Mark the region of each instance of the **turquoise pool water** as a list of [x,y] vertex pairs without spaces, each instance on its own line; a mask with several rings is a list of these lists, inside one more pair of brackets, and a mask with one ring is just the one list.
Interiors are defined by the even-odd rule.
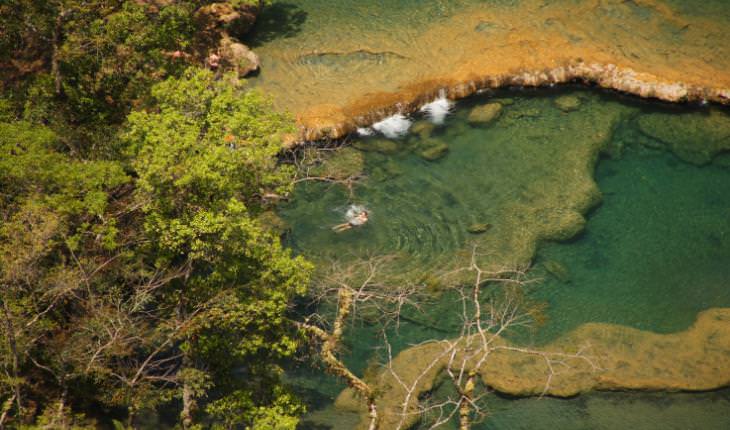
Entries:
[[[532,298],[547,304],[545,324],[514,336],[522,342],[545,343],[585,322],[606,322],[666,333],[687,329],[701,309],[730,306],[730,170],[724,153],[715,154],[730,137],[728,112],[706,107],[671,107],[585,90],[570,89],[488,94],[459,103],[443,125],[431,129],[416,115],[410,133],[398,139],[385,139],[381,136],[353,137],[349,144],[362,150],[366,178],[349,193],[343,186],[308,182],[298,187],[291,202],[280,213],[290,226],[287,243],[316,261],[338,256],[347,258],[371,253],[401,255],[398,272],[415,275],[436,274],[460,262],[473,244],[485,251],[484,263],[508,264],[532,261],[534,277],[543,280],[533,288]],[[727,428],[728,391],[704,394],[676,394],[596,393],[569,400],[490,398],[491,417],[481,428],[694,428],[689,424],[701,422],[701,428]],[[390,334],[395,352],[425,339],[451,336],[459,321],[453,297],[444,294],[421,313],[408,314],[397,333]],[[307,428],[329,428],[327,422],[352,422],[328,407],[343,385],[327,377],[301,370],[294,383],[315,406]],[[376,354],[378,343],[374,328],[365,323],[352,329],[345,342],[346,362],[361,375]],[[345,208],[352,202],[368,206],[372,220],[364,227],[337,234],[330,227],[342,221]],[[484,124],[468,121],[473,108],[496,101],[502,106],[496,118]],[[439,159],[429,161],[423,152],[440,144],[449,147]],[[671,125],[682,124],[669,143],[657,139]],[[490,224],[485,233],[469,233],[473,224]]]
[[552,261],[562,265],[567,270],[562,281],[550,273],[544,273],[545,282],[536,290],[536,296],[548,302],[550,318],[544,332],[561,333],[582,322],[592,321],[614,323],[660,332],[680,331],[692,323],[697,312],[712,307],[730,307],[730,179],[727,168],[712,165],[699,167],[683,163],[670,153],[638,146],[629,148],[621,159],[600,161],[596,171],[596,178],[603,195],[603,203],[590,213],[585,231],[576,238],[565,244],[545,244],[538,253],[537,263]]

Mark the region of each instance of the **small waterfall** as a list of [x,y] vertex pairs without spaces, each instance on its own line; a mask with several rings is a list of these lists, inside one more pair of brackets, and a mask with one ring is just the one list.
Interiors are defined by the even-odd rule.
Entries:
[[443,124],[447,115],[451,112],[454,103],[446,97],[446,93],[443,89],[440,90],[438,98],[431,102],[426,104],[420,108],[420,111],[426,114],[428,120],[434,124],[439,125]]
[[398,113],[382,120],[372,125],[373,129],[381,133],[386,137],[392,139],[404,136],[408,131],[412,123],[412,121],[402,114]]
[[358,127],[356,131],[358,135],[363,137],[372,136],[375,132],[372,128],[368,127]]

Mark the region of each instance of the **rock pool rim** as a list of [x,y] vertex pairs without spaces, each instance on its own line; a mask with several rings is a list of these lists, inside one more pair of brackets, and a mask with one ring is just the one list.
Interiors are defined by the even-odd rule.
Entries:
[[695,85],[682,82],[664,80],[651,74],[637,71],[610,63],[587,63],[580,59],[566,62],[563,66],[535,71],[524,70],[498,75],[475,76],[471,79],[461,82],[451,79],[435,79],[412,84],[398,92],[387,92],[371,94],[366,100],[322,115],[307,114],[297,117],[299,134],[285,145],[290,148],[310,141],[340,139],[362,127],[367,127],[376,122],[395,114],[411,114],[443,94],[450,100],[462,99],[484,91],[510,87],[529,88],[550,87],[561,84],[579,84],[598,87],[640,97],[673,103],[714,103],[726,106],[730,105],[730,88]]

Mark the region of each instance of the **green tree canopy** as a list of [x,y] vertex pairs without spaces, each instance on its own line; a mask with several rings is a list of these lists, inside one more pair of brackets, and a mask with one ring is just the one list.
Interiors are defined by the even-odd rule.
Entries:
[[296,340],[284,317],[289,305],[308,285],[312,265],[281,246],[279,237],[258,219],[270,208],[269,197],[289,193],[294,176],[291,168],[278,162],[282,134],[293,130],[290,118],[274,111],[269,101],[229,75],[219,80],[210,71],[190,69],[179,78],[170,78],[152,87],[154,107],[131,113],[119,141],[121,159],[90,159],[71,149],[49,127],[12,119],[0,124],[0,202],[3,214],[0,223],[0,300],[2,307],[0,330],[0,413],[15,410],[52,427],[85,423],[73,414],[86,411],[91,403],[128,411],[126,417],[132,424],[140,411],[179,408],[183,427],[192,429],[197,422],[228,428],[241,425],[254,428],[293,428],[302,409],[280,382],[282,362],[294,352]]

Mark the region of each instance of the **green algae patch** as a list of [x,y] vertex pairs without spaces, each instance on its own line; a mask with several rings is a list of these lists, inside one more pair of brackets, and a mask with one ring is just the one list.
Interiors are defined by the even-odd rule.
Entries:
[[684,161],[699,165],[710,163],[714,156],[724,151],[730,151],[730,115],[717,109],[710,109],[709,112],[696,112],[680,114],[654,113],[643,115],[638,119],[639,128],[645,134],[666,144],[678,157]]
[[353,177],[359,176],[363,173],[364,167],[364,157],[362,152],[350,147],[344,147],[324,154],[319,153],[325,157],[321,162],[313,167],[309,171],[309,176],[320,177],[338,180],[342,180]]
[[[569,397],[592,390],[704,391],[718,388],[730,384],[730,332],[726,329],[730,321],[730,309],[712,309],[701,313],[693,326],[686,331],[670,334],[658,334],[617,325],[590,323],[582,326],[540,350],[570,354],[583,350],[589,352],[581,358],[567,357],[561,360],[560,370],[548,380],[549,370],[546,360],[540,354],[527,354],[511,349],[499,348],[516,346],[502,339],[494,340],[494,350],[481,368],[475,370],[485,384],[499,392],[519,396],[533,396],[545,394],[561,397]],[[412,424],[418,419],[416,400],[422,395],[434,389],[440,373],[444,371],[450,357],[437,358],[444,352],[444,344],[433,342],[407,349],[396,356],[391,364],[392,370],[407,387],[418,380],[405,412],[411,414],[404,422]],[[380,396],[377,401],[381,427],[394,429],[401,420],[405,390],[388,369],[379,375],[375,383]],[[348,389],[341,393],[335,403],[338,408],[360,412],[362,419],[359,428],[363,428],[367,415],[362,402]]]

